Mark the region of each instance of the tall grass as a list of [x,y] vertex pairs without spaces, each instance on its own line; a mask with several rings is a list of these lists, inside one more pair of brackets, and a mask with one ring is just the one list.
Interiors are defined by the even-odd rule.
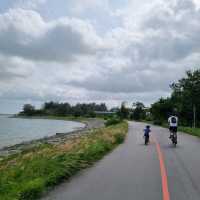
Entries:
[[180,126],[178,129],[178,130],[189,134],[195,136],[200,137],[200,128],[198,128],[184,127]]
[[62,181],[67,179],[82,169],[87,167],[94,163],[95,161],[100,159],[108,152],[124,141],[128,126],[126,122],[124,122],[119,124],[105,128],[98,129],[90,131],[88,134],[76,139],[67,140],[65,143],[58,145],[43,144],[40,146],[16,155],[7,158],[0,162],[0,200],[31,200],[39,198],[44,191],[61,182]]

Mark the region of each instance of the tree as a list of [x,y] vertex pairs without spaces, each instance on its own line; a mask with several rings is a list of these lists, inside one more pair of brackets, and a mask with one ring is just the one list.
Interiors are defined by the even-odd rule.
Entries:
[[170,86],[172,90],[172,93],[170,97],[164,99],[164,98],[158,99],[160,100],[151,105],[151,112],[153,116],[154,120],[156,120],[163,121],[167,119],[168,115],[172,113],[175,108],[176,108],[178,116],[179,116],[179,124],[186,126],[191,126],[195,127],[200,125],[199,120],[200,122],[200,70],[196,70],[192,71],[187,71],[185,77],[171,84]]
[[100,105],[96,105],[95,110],[96,111],[107,111],[107,107],[105,103],[101,103]]
[[35,107],[30,104],[25,104],[23,107],[23,114],[28,115],[26,116],[31,116],[35,114]]
[[144,104],[141,102],[135,102],[137,103],[133,103],[133,107],[135,107],[135,108],[132,113],[131,115],[131,119],[138,120],[145,119],[145,112],[144,108],[145,108]]
[[185,77],[181,79],[176,83],[174,83],[171,85],[172,91],[173,89],[172,97],[179,99],[179,103],[181,112],[182,113],[182,117],[186,119],[187,119],[190,123],[192,118],[194,128],[196,125],[196,121],[199,120],[200,120],[200,114],[196,111],[200,111],[200,69],[193,71],[187,71],[186,73],[186,77]]
[[121,107],[118,113],[118,116],[122,119],[127,119],[129,116],[129,111],[126,107],[125,102],[122,102]]
[[174,105],[171,99],[172,98],[165,98],[167,99],[161,98],[160,97],[159,101],[158,101],[153,104],[152,105],[150,111],[153,116],[154,121],[158,121],[162,122],[167,121],[167,120],[169,116],[172,112],[174,108]]
[[138,108],[144,109],[145,107],[143,103],[141,102],[135,102],[137,103],[133,103],[132,106]]
[[95,111],[107,111],[107,108],[105,103],[98,104],[94,103],[77,103],[76,105],[72,106],[68,103],[62,103],[50,101],[51,102],[45,102],[40,110],[35,110],[35,108],[30,105],[26,105],[25,107],[25,111],[22,113],[20,114],[31,115],[48,115],[65,116],[69,116],[73,115],[79,117],[77,116],[90,117],[94,117],[96,116]]

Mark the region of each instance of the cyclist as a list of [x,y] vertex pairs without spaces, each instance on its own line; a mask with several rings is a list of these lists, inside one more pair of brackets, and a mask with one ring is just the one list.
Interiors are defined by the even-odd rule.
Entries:
[[148,144],[149,143],[149,139],[151,130],[149,125],[147,125],[144,130],[144,136],[143,136],[145,139],[145,144]]
[[173,133],[177,133],[178,123],[178,118],[173,112],[173,116],[172,114],[168,119],[169,126],[170,136],[169,138],[171,139]]

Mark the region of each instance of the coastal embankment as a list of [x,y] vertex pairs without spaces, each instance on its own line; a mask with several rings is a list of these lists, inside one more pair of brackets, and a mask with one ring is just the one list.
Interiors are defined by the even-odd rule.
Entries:
[[[70,135],[58,134],[53,137],[39,140],[41,141],[30,142],[30,144],[22,145],[23,148],[15,147],[19,152],[5,157],[0,162],[0,199],[5,200],[9,200],[13,199],[18,200],[31,200],[38,199],[45,192],[49,191],[52,187],[69,178],[81,170],[92,165],[96,161],[102,158],[106,154],[112,150],[124,141],[128,128],[128,122],[121,122],[117,124],[106,127],[99,128],[102,126],[102,122],[90,121],[84,130],[79,130]],[[96,128],[98,124],[100,126]]]
[[[60,144],[64,142],[69,139],[78,137],[86,132],[91,129],[100,128],[104,127],[104,120],[100,119],[91,118],[85,119],[87,118],[78,118],[76,119],[69,119],[70,120],[77,121],[85,124],[84,128],[74,130],[74,131],[64,133],[66,132],[58,133],[60,132],[58,132],[53,135],[54,136],[44,137],[39,139],[33,140],[28,141],[13,145],[5,147],[1,149],[0,150],[0,159],[2,159],[4,157],[14,154],[22,152],[22,151],[30,149],[41,145],[42,144]],[[69,118],[54,117],[44,118],[44,117],[40,119],[50,119],[65,120],[69,120],[67,119]],[[34,119],[38,119],[40,118],[36,118]]]

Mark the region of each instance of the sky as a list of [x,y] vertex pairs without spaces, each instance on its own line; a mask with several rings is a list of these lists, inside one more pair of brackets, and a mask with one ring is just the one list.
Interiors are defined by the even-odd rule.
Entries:
[[129,103],[141,101],[148,105],[163,97],[169,96],[171,91],[169,85],[183,77],[186,70],[197,69],[200,65],[200,0],[103,0],[0,0],[0,113],[16,113],[22,109],[23,104],[30,103],[38,107],[46,101],[69,102],[73,104],[80,102],[105,102],[109,107],[118,106],[123,100]]

